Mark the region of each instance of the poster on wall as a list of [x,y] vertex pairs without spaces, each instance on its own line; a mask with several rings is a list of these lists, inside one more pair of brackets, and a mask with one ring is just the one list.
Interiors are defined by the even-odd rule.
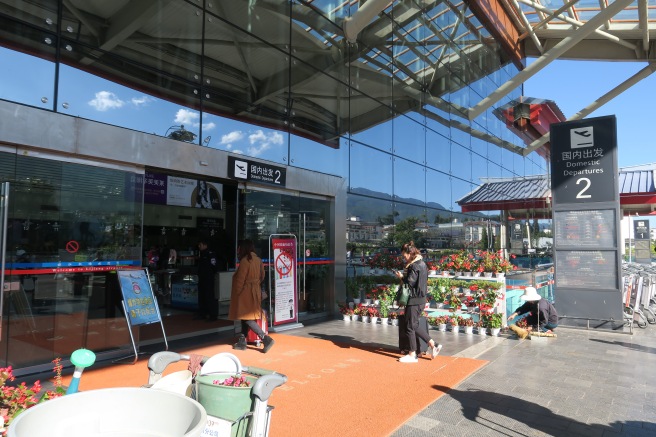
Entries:
[[146,172],[144,182],[144,203],[153,204],[222,210],[223,185],[218,183],[162,174]]
[[296,252],[296,239],[272,239],[273,256],[274,288],[275,292],[273,325],[278,325],[298,321],[297,311],[296,274],[297,267]]

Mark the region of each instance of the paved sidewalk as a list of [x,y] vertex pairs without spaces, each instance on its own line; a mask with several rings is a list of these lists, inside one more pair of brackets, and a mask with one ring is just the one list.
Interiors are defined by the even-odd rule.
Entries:
[[[488,364],[400,427],[393,435],[404,436],[656,436],[656,325],[650,325],[645,329],[634,329],[634,335],[563,328],[557,329],[558,337],[519,340],[512,334],[495,338],[431,330],[431,336],[444,345],[442,354],[489,360]],[[333,320],[283,333],[346,342],[353,341],[391,347],[398,345],[397,327],[372,326],[364,323]],[[439,381],[435,381],[435,389],[440,389]]]

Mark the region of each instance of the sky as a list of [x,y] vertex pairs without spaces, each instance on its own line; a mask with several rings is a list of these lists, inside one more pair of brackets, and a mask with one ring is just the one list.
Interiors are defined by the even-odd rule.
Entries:
[[[524,87],[524,96],[548,99],[555,102],[567,119],[626,80],[645,67],[646,63],[638,62],[554,61],[528,80]],[[617,119],[618,143],[618,162],[621,167],[652,163],[656,162],[656,148],[653,143],[651,128],[656,120],[650,102],[656,95],[656,75],[652,74],[624,92],[585,118],[615,115]]]
[[[548,99],[555,102],[567,118],[572,116],[644,68],[647,64],[643,62],[604,62],[582,61],[557,61],[553,62],[529,79],[524,85],[524,96]],[[644,164],[656,163],[656,141],[652,129],[656,120],[652,107],[656,93],[656,74],[652,74],[590,114],[586,118],[615,115],[617,120],[618,162],[619,167],[625,167]],[[656,218],[650,218],[650,228],[656,228]]]

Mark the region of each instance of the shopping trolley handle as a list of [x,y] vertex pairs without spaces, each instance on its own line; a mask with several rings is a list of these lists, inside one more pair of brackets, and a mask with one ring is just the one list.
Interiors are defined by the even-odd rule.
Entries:
[[263,401],[267,401],[271,394],[274,389],[282,385],[287,381],[287,377],[285,375],[273,372],[259,377],[253,386],[252,394],[260,400]]

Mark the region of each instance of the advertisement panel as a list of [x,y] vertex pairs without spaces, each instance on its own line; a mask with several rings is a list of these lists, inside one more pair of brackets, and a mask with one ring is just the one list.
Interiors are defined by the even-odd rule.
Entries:
[[273,324],[278,325],[298,321],[297,283],[296,278],[297,267],[296,246],[296,239],[275,238],[271,240],[272,242],[273,256],[274,293]]

